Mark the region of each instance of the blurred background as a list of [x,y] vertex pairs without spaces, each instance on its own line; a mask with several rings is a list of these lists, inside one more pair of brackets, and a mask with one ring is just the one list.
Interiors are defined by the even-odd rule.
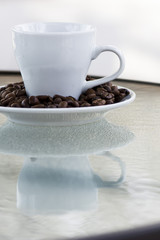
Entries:
[[[97,45],[114,45],[121,49],[125,55],[126,65],[124,72],[121,74],[120,78],[158,83],[160,83],[160,0],[73,0],[0,0],[0,29],[1,33],[0,42],[0,71],[17,71],[19,70],[13,54],[11,30],[14,25],[28,22],[41,21],[45,22],[49,21],[60,22],[75,22],[95,25],[97,29]],[[104,76],[112,74],[118,67],[118,58],[112,53],[103,53],[94,62],[93,60],[88,74]]]

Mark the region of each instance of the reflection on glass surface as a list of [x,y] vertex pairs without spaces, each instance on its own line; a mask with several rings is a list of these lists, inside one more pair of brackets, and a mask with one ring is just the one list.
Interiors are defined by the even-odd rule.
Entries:
[[[112,187],[116,187],[124,180],[125,172],[125,167],[120,158],[115,156],[108,151],[123,146],[130,142],[133,138],[133,134],[123,127],[114,125],[104,120],[97,122],[86,125],[67,127],[35,127],[19,125],[9,122],[5,123],[0,129],[0,136],[4,139],[0,143],[0,151],[4,153],[13,153],[17,155],[25,156],[24,164],[20,172],[17,185],[17,206],[23,213],[28,215],[62,213],[66,211],[76,210],[93,210],[97,208],[98,196],[98,188]],[[120,167],[120,176],[116,181],[104,180],[94,172],[90,166],[89,160],[89,155],[92,153],[108,157],[112,160],[118,162]]]
[[15,124],[9,121],[0,127],[0,138],[4,140],[0,142],[0,152],[14,154],[32,156],[56,156],[87,155],[96,153],[104,151],[109,151],[127,144],[133,139],[134,135],[128,130],[124,127],[118,126],[108,122],[104,119],[97,122],[77,126],[59,127],[50,127],[28,126],[23,125]]
[[[22,169],[19,175],[17,187],[17,207],[24,213],[28,215],[33,214],[43,214],[62,213],[66,211],[76,210],[92,210],[97,207],[98,195],[98,188],[110,187],[114,187],[119,185],[123,181],[125,173],[125,168],[123,162],[119,158],[117,159],[120,165],[121,169],[121,174],[118,180],[114,181],[106,181],[102,180],[99,176],[94,173],[91,168],[87,156],[81,156],[55,157],[49,158],[45,157],[31,158],[26,158]],[[116,157],[110,154],[109,154],[112,160]]]

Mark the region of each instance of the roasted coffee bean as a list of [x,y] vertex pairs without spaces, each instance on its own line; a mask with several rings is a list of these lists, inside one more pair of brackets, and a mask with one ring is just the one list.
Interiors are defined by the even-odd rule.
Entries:
[[24,85],[24,82],[22,81],[20,82],[13,83],[16,85],[16,84],[23,85]]
[[90,107],[91,105],[91,104],[87,102],[83,102],[80,106],[81,107]]
[[79,105],[78,101],[72,100],[67,100],[68,106],[71,107],[79,107]]
[[90,88],[91,89],[88,89],[85,93],[85,95],[95,94],[96,93],[95,90]]
[[6,106],[15,98],[11,97],[10,98],[4,99],[1,100],[1,105],[4,106]]
[[106,90],[108,91],[106,92],[111,92],[111,86],[108,85],[108,83],[104,83],[106,84],[99,85]]
[[29,104],[33,106],[33,105],[37,105],[41,103],[40,102],[36,96],[30,96],[29,99]]
[[21,106],[25,108],[29,108],[30,107],[29,103],[29,99],[25,98],[21,103]]
[[68,96],[68,98],[67,96],[65,100],[68,101],[69,100],[76,101],[76,99],[74,97],[70,96]]
[[7,106],[7,107],[11,107],[11,104],[17,101],[14,100],[16,99],[11,99],[13,100],[10,100]]
[[98,100],[94,100],[92,103],[93,106],[96,106],[105,105],[106,101],[103,99],[96,99]]
[[16,96],[22,96],[26,94],[26,92],[23,88],[23,90],[19,89],[18,91],[17,89]]
[[88,101],[94,99],[96,96],[96,94],[94,93],[90,94],[88,94],[85,99]]
[[5,95],[5,99],[10,98],[10,97],[15,98],[16,97],[14,93],[7,93],[9,94]]
[[12,107],[21,107],[21,104],[19,103],[14,102],[9,106]]
[[5,89],[8,91],[11,92],[15,90],[13,87],[9,87]]
[[51,105],[53,105],[53,102],[49,102],[51,101],[47,102],[44,102],[44,104]]
[[11,92],[8,91],[3,91],[2,95],[1,93],[1,98],[6,98],[4,97]]
[[53,100],[56,98],[61,98],[64,102],[66,99],[66,97],[56,94],[55,96],[54,94]]
[[27,96],[23,95],[25,96],[15,97],[18,99],[22,101],[23,100],[27,98]]
[[21,90],[21,86],[19,85],[15,85],[14,88],[18,90]]
[[6,88],[11,87],[13,87],[13,84],[10,83],[6,85]]
[[5,87],[1,87],[0,89],[0,93],[1,92],[6,89]]
[[112,82],[108,82],[106,83],[103,84],[111,87],[112,87]]
[[75,107],[79,107],[79,105],[78,101],[73,101],[73,102],[72,106]]
[[48,108],[56,108],[56,105],[52,104],[48,105]]
[[97,88],[96,91],[96,95],[102,96],[103,95],[107,93],[107,90],[103,88]]
[[111,87],[106,85],[106,86],[103,87],[108,91],[106,92],[111,93],[112,92]]
[[31,108],[45,108],[45,105],[43,104],[38,104],[31,106]]
[[82,94],[81,94],[79,98],[80,102],[81,101],[86,99],[86,95]]
[[122,100],[126,95],[123,93],[120,94],[115,96],[115,101],[118,102],[122,101]]
[[67,101],[63,101],[59,103],[58,108],[67,108],[68,104]]
[[106,100],[106,104],[113,104],[114,103],[114,99],[108,99],[110,100]]
[[47,101],[49,97],[48,95],[39,95],[36,97],[40,100],[38,101]]
[[48,101],[52,103],[53,103],[53,98],[50,96],[48,96]]
[[126,89],[121,89],[123,88],[119,89],[120,94],[121,93],[124,93],[126,96],[129,95],[129,91]]
[[112,99],[114,95],[115,94],[110,93],[109,92],[105,98],[107,100]]
[[104,99],[106,99],[108,96],[108,92],[103,92],[99,95]]
[[86,81],[90,81],[95,80],[92,76],[86,76]]
[[119,95],[120,93],[117,86],[112,86],[111,89],[114,94],[115,95]]
[[62,103],[62,99],[59,97],[58,97],[54,99],[53,102],[59,104],[61,101]]

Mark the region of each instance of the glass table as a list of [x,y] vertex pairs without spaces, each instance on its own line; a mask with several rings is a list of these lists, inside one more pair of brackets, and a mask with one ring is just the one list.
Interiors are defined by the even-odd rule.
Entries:
[[[136,100],[131,104],[122,108],[116,109],[108,113],[105,118],[99,121],[79,126],[53,127],[29,126],[10,122],[4,115],[0,114],[0,190],[1,194],[0,201],[0,238],[6,240],[38,240],[83,238],[105,234],[107,240],[107,234],[116,233],[117,238],[122,231],[138,229],[144,227],[149,229],[152,225],[160,226],[160,149],[159,145],[160,129],[160,86],[119,80],[115,84],[132,89],[137,95]],[[19,75],[0,75],[0,85],[22,80]]]

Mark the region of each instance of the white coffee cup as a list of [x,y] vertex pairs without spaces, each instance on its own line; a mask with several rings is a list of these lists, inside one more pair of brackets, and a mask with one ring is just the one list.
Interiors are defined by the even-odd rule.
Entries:
[[[18,25],[13,28],[13,43],[15,56],[17,60],[22,76],[25,85],[26,91],[29,96],[34,95],[48,95],[52,96],[58,94],[65,96],[71,96],[78,98],[81,93],[87,89],[112,80],[118,77],[122,72],[124,68],[124,59],[120,50],[113,46],[96,46],[95,39],[95,28],[89,25],[73,23],[51,23],[31,23]],[[86,81],[86,77],[91,61],[104,51],[110,51],[116,54],[120,61],[120,67],[113,75],[92,81]]]

